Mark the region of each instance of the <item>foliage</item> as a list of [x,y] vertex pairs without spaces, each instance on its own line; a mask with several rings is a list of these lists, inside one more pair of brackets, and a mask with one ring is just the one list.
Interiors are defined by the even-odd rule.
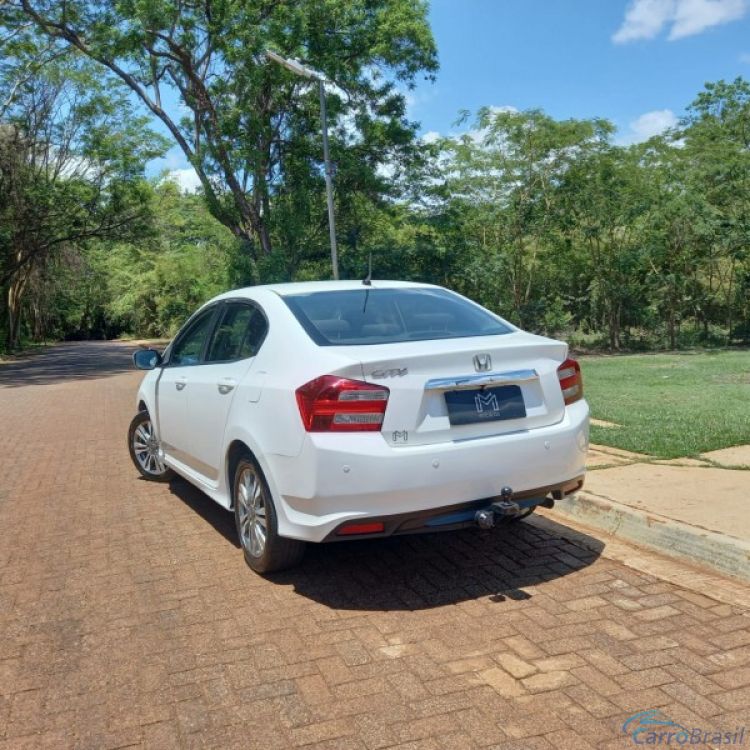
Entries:
[[[424,144],[406,115],[403,90],[437,69],[436,54],[423,0],[216,0],[198,3],[173,0],[12,0],[0,5],[0,129],[0,282],[4,301],[0,323],[9,347],[26,338],[170,334],[199,303],[221,290],[246,284],[327,278],[330,274],[326,205],[320,161],[320,111],[316,85],[267,60],[265,49],[300,59],[326,74],[335,174],[335,204],[342,277],[364,278],[371,261],[375,277],[421,280],[452,287],[535,333],[567,337],[578,347],[632,350],[750,342],[750,84],[743,79],[706,84],[675,129],[640,145],[618,145],[612,124],[599,118],[558,120],[539,110],[481,108],[464,135]],[[143,179],[144,163],[177,142],[197,171],[202,187],[196,195],[183,194],[169,181]],[[147,123],[158,123],[172,141],[154,135]]]
[[102,316],[118,333],[133,332],[147,336],[170,336],[204,300],[230,288],[249,283],[247,261],[241,245],[231,233],[212,218],[199,196],[181,196],[176,185],[168,182],[157,187],[155,194],[155,232],[149,242],[138,244],[118,243],[109,248],[98,247],[87,256],[91,271],[106,288],[105,300],[101,303]]
[[[415,126],[406,119],[404,97],[396,85],[411,86],[419,73],[433,74],[437,67],[435,46],[426,18],[425,0],[220,0],[212,2],[183,2],[179,0],[67,0],[10,0],[3,15],[10,29],[30,20],[55,49],[76,49],[120,79],[161,122],[197,172],[211,214],[245,242],[254,260],[272,254],[276,239],[285,249],[324,223],[324,207],[307,199],[312,185],[320,180],[318,156],[320,152],[317,86],[266,59],[266,50],[301,59],[337,85],[328,92],[331,113],[335,123],[331,148],[344,196],[356,191],[372,194],[385,190],[376,168],[385,161],[409,161]],[[271,203],[275,204],[278,234],[274,237],[269,222]]]
[[6,348],[13,348],[19,340],[22,302],[29,290],[35,291],[30,309],[34,333],[39,334],[45,326],[39,301],[49,284],[57,284],[54,272],[66,258],[75,260],[75,252],[90,242],[116,236],[122,240],[134,239],[148,232],[151,188],[142,177],[144,162],[163,153],[165,141],[150,130],[144,117],[136,115],[126,94],[103,79],[88,61],[75,54],[61,55],[31,75],[19,75],[42,52],[28,40],[11,47],[0,72],[0,89],[11,92],[4,103],[0,123],[0,287],[4,289]]

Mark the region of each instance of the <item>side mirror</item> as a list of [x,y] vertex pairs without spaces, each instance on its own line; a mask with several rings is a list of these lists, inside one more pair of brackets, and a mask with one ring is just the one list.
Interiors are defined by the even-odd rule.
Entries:
[[154,369],[162,364],[162,357],[160,353],[153,349],[140,349],[133,353],[133,362],[136,368],[140,370],[150,370]]

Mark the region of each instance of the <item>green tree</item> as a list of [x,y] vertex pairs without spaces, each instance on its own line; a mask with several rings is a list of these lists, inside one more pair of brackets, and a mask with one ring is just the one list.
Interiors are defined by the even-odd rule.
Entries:
[[642,220],[651,198],[650,187],[642,166],[639,149],[614,146],[605,142],[589,152],[578,156],[565,173],[560,185],[561,230],[570,247],[578,248],[582,254],[583,274],[588,281],[587,302],[594,330],[606,330],[610,349],[620,349],[623,344],[623,330],[629,324],[638,324],[638,316],[644,305],[643,282],[644,273],[643,256]]
[[544,280],[552,236],[559,222],[559,184],[579,160],[606,140],[613,128],[604,120],[573,120],[557,121],[537,109],[523,112],[485,108],[480,110],[471,133],[443,142],[446,158],[444,166],[446,177],[443,190],[453,213],[459,216],[464,234],[474,249],[465,262],[466,286],[492,307],[499,310],[521,325],[538,325],[544,313],[539,304],[544,292]]
[[163,153],[166,142],[147,127],[145,120],[136,116],[126,92],[104,79],[89,61],[74,52],[57,57],[29,76],[17,76],[36,51],[27,41],[14,49],[16,65],[4,65],[0,72],[0,89],[11,93],[4,103],[0,135],[0,284],[3,289],[7,348],[14,348],[19,340],[23,300],[30,287],[39,288],[50,263],[63,252],[69,253],[95,239],[136,237],[148,229],[150,188],[142,177],[144,162]]
[[[288,218],[302,214],[308,231],[323,219],[311,220],[303,198],[311,180],[319,176],[319,113],[315,87],[265,59],[266,49],[301,59],[337,83],[329,92],[331,116],[340,124],[332,144],[333,158],[343,168],[348,160],[358,168],[350,170],[357,190],[384,190],[375,170],[381,164],[406,158],[413,142],[414,125],[406,119],[404,97],[397,86],[411,86],[420,71],[431,75],[437,68],[435,45],[427,21],[425,0],[215,0],[211,2],[186,2],[175,0],[67,0],[10,0],[4,13],[6,27],[13,28],[31,19],[53,42],[74,48],[116,75],[164,125],[196,171],[212,214],[253,249],[253,257],[272,255],[271,217],[278,197],[281,210],[291,208],[278,224],[280,233],[287,231]],[[256,239],[262,252],[254,252]]]
[[730,342],[738,313],[744,309],[743,325],[747,326],[747,289],[745,285],[750,259],[750,82],[739,78],[732,82],[720,81],[708,84],[689,107],[681,124],[685,158],[690,165],[690,190],[704,199],[712,211],[711,244],[707,270],[707,295],[714,302],[720,303]]

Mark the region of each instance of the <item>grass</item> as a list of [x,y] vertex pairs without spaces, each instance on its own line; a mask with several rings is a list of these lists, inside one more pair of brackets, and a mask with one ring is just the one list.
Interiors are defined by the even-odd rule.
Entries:
[[721,448],[750,443],[750,351],[707,351],[683,353],[585,357],[581,359],[585,395],[591,407],[593,417],[615,423],[617,427],[592,426],[592,442],[664,458],[686,457]]
[[36,342],[24,341],[19,348],[11,352],[4,351],[0,348],[0,364],[14,361],[20,357],[26,356],[31,353],[39,351],[51,345],[52,342],[45,341],[43,342]]

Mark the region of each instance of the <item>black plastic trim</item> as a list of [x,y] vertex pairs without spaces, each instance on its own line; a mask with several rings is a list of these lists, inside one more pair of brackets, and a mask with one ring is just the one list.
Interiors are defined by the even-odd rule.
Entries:
[[[418,511],[382,516],[375,516],[350,519],[340,524],[321,541],[326,542],[334,542],[373,538],[378,538],[401,534],[430,533],[460,529],[475,525],[473,521],[467,521],[430,527],[424,525],[432,518],[462,511],[486,508],[498,498],[490,497],[452,505]],[[540,498],[540,505],[551,495],[555,500],[581,489],[585,480],[582,475],[565,482],[522,491],[512,494],[513,501],[535,498]],[[343,527],[352,524],[376,523],[384,523],[384,531],[371,534],[361,534],[341,535],[337,532]]]

